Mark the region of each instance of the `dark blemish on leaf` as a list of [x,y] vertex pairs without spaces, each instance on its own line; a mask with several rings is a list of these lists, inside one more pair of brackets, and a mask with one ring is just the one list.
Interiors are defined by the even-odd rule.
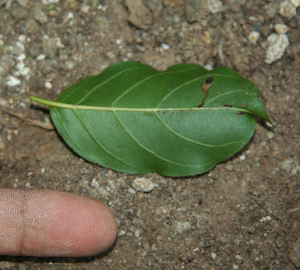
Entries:
[[243,112],[238,112],[238,115],[245,115],[245,113]]
[[239,106],[243,108],[247,107],[247,104],[242,104]]
[[213,85],[214,81],[213,77],[212,76],[208,76],[203,84],[202,84],[201,88],[205,93],[204,99],[203,97],[201,104],[198,107],[198,108],[203,106],[204,104],[205,99],[208,97],[208,92],[212,85]]
[[234,105],[228,104],[223,104],[224,107],[234,107]]
[[205,80],[206,85],[211,85],[213,83],[213,79],[210,75],[206,80],[206,82]]

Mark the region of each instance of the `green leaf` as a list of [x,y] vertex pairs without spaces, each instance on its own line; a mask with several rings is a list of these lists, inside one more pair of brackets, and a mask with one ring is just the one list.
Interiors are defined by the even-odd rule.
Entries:
[[225,160],[237,152],[247,143],[254,133],[256,120],[254,116],[258,116],[270,122],[256,86],[227,67],[220,67],[209,71],[200,66],[191,64],[179,64],[171,67],[164,72],[160,72],[149,66],[136,62],[124,62],[114,64],[106,69],[99,75],[86,78],[64,91],[55,102],[31,96],[31,99],[49,106],[52,119],[60,134],[71,148],[81,156],[90,161],[115,170],[135,174],[154,172],[168,176],[185,176],[203,173],[211,169],[218,163]]

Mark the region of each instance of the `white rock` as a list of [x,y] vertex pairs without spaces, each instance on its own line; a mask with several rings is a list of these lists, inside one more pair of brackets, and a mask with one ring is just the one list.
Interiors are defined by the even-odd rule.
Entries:
[[[96,179],[97,178],[93,178],[91,184],[90,183],[91,187],[98,188],[99,188],[99,184]],[[48,83],[52,84],[50,82],[46,82],[45,85],[45,87],[48,88],[46,85]],[[52,85],[51,86],[52,88]]]
[[133,194],[137,193],[136,192],[134,189],[130,188],[128,190],[129,193]]
[[252,31],[249,35],[248,38],[251,43],[255,45],[260,36],[260,33],[256,31]]
[[58,0],[42,0],[42,2],[45,6],[46,5],[53,3],[57,3],[60,1]]
[[181,233],[191,228],[191,224],[188,222],[177,222],[176,227],[176,231],[179,233]]
[[290,1],[295,7],[299,7],[300,5],[300,0],[290,0]]
[[137,190],[137,191],[148,192],[152,191],[154,189],[154,185],[150,179],[142,177],[143,178],[136,178],[133,182],[133,188]]
[[268,221],[271,221],[273,219],[269,216],[264,216],[266,217],[262,217],[260,220],[261,223]]
[[55,46],[58,48],[63,48],[64,46],[64,44],[62,44],[61,39],[58,37],[56,37],[55,40]]
[[26,35],[21,34],[18,38],[19,41],[23,43],[25,42],[27,37],[26,36]]
[[117,39],[116,42],[117,45],[120,45],[121,44],[123,40],[121,39]]
[[288,1],[285,1],[280,3],[279,13],[284,17],[290,19],[296,15],[296,7],[293,5]]
[[71,61],[66,61],[65,64],[66,68],[70,70],[71,70],[75,67],[75,63]]
[[21,82],[20,80],[12,76],[8,76],[7,79],[7,83],[5,83],[9,86],[15,86],[20,84]]
[[26,55],[23,53],[18,56],[17,57],[18,60],[21,61],[22,61],[26,59]]
[[285,50],[289,45],[289,41],[287,35],[283,34],[280,34],[280,35],[273,33],[275,34],[271,34],[268,38],[269,46],[267,49],[266,53],[266,57],[265,62],[268,64],[270,64],[275,61],[281,58],[285,51]]
[[204,65],[204,68],[208,70],[212,70],[213,69],[213,65],[212,65],[208,63]]
[[123,230],[121,230],[118,234],[119,238],[120,237],[126,234],[127,233]]
[[169,50],[170,48],[171,47],[167,44],[162,43],[162,48],[165,50]]
[[85,13],[88,13],[90,8],[91,7],[87,5],[83,5],[81,8],[81,11]]
[[212,252],[211,255],[212,259],[215,260],[217,256],[217,254]]
[[25,76],[29,74],[30,73],[30,69],[29,67],[25,67],[25,63],[22,61],[16,65],[16,67],[18,70],[18,74],[22,76]]
[[223,2],[219,0],[207,0],[208,4],[208,9],[209,7],[210,12],[215,13],[221,12],[223,8]]
[[279,34],[286,34],[288,30],[288,26],[284,24],[276,24],[274,27],[275,31]]
[[45,59],[45,55],[44,54],[40,54],[40,55],[36,57],[36,60],[40,60],[38,61],[43,60]]
[[[46,83],[45,81],[45,88],[50,89],[52,88],[52,84],[51,83],[47,81]],[[93,184],[93,182],[95,178],[92,180],[91,186],[94,187]],[[98,186],[99,188],[99,183]]]

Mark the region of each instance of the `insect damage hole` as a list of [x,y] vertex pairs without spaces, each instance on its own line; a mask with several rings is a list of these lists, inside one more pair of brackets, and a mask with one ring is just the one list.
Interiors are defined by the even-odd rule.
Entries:
[[205,99],[208,97],[208,92],[212,85],[213,85],[214,81],[213,77],[212,76],[208,76],[202,85],[201,88],[205,93],[204,99],[203,97],[201,104],[198,107],[198,108],[203,106],[204,104]]

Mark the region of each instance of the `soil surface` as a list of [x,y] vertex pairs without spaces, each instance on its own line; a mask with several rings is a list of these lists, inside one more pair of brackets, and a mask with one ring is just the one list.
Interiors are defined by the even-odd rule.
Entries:
[[[98,74],[106,67],[117,61],[133,60],[152,65],[161,71],[176,63],[194,63],[207,67],[228,66],[257,85],[264,99],[269,116],[277,125],[273,129],[258,121],[254,137],[244,149],[232,158],[205,174],[186,178],[167,178],[154,173],[141,176],[151,180],[155,188],[149,193],[137,191],[133,186],[133,181],[140,176],[121,173],[87,162],[72,152],[55,130],[48,130],[29,124],[25,121],[0,110],[0,187],[29,188],[52,188],[84,195],[101,200],[108,205],[115,215],[119,225],[119,236],[113,247],[106,253],[88,258],[64,258],[0,257],[0,269],[285,269],[292,270],[300,267],[300,187],[299,183],[300,167],[300,92],[300,12],[288,1],[274,0],[237,1],[233,0],[215,1],[153,0],[51,1],[5,0],[0,2],[0,75],[0,105],[24,116],[42,122],[51,122],[48,111],[33,108],[28,96],[33,95],[54,100],[63,90],[87,76]],[[273,33],[280,33],[275,38],[282,37],[282,42],[269,49]],[[290,1],[296,5],[299,1]]]

